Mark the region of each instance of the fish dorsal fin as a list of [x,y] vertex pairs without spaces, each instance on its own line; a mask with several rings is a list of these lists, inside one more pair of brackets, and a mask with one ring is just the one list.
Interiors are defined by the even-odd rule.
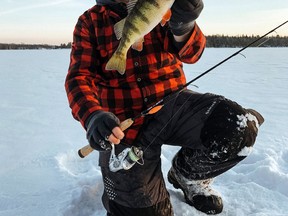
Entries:
[[128,14],[130,14],[131,11],[134,7],[137,2],[137,0],[130,0],[126,5]]
[[121,20],[114,25],[114,30],[117,40],[120,40],[122,36],[124,26],[126,19],[127,18],[125,18]]
[[[120,40],[122,36],[124,26],[126,19],[127,18],[125,18],[121,20],[114,25],[114,31],[117,39]],[[128,14],[130,14],[130,13],[134,7],[137,2],[137,0],[130,0],[126,5]]]
[[161,26],[164,26],[166,23],[167,22],[170,20],[172,13],[170,8],[164,15],[160,23],[161,23]]

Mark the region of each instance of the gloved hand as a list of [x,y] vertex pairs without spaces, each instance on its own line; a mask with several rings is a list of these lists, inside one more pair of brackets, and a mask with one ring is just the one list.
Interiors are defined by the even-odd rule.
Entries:
[[192,30],[194,27],[195,20],[198,18],[204,6],[202,0],[175,0],[175,1],[171,8],[172,14],[171,18],[169,22],[169,25],[173,34],[177,36],[180,36],[185,34]]
[[85,125],[87,129],[87,138],[91,147],[96,150],[100,151],[107,150],[111,149],[111,145],[110,142],[116,143],[117,145],[124,136],[124,134],[119,127],[120,122],[119,120],[113,113],[109,112],[101,111],[97,111],[91,115],[86,122]]

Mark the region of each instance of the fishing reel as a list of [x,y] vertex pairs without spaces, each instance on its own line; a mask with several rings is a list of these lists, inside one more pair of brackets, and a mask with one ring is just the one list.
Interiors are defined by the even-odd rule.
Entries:
[[[112,147],[109,164],[109,168],[111,172],[116,172],[122,169],[127,170],[131,169],[136,163],[143,165],[144,163],[143,156],[143,152],[141,149],[141,148],[133,146],[131,148],[127,148],[125,149],[116,156],[115,151],[115,145],[111,143]],[[140,160],[141,158],[141,162]]]

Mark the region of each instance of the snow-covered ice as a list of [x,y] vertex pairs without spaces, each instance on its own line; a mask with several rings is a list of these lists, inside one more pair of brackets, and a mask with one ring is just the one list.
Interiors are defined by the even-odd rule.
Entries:
[[[70,50],[19,50],[17,51],[0,51],[0,90],[1,94],[0,113],[0,216],[61,216],[104,216],[105,212],[101,203],[101,197],[103,189],[101,173],[97,164],[98,155],[95,151],[85,159],[78,158],[77,150],[87,144],[84,131],[80,124],[73,119],[69,108],[64,89],[64,81],[68,67]],[[264,115],[265,123],[260,127],[258,139],[251,153],[251,149],[243,149],[240,154],[251,154],[238,165],[216,179],[213,184],[214,188],[221,193],[224,201],[224,209],[220,216],[288,216],[288,110],[288,48],[249,48],[243,52],[246,58],[240,55],[233,58],[194,83],[198,88],[191,86],[192,90],[221,94],[237,102],[245,107],[255,109]],[[187,80],[192,79],[239,49],[224,48],[219,49],[207,48],[199,62],[194,65],[185,65]],[[174,189],[167,181],[167,187],[170,193],[176,216],[205,215],[185,204],[182,192]],[[171,159],[179,147],[163,146],[162,155],[163,170],[165,177],[170,167]]]

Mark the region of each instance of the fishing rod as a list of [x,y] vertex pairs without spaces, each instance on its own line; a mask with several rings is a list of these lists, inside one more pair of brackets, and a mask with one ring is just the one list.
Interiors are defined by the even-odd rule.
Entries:
[[[287,20],[273,29],[268,32],[250,43],[244,47],[234,53],[215,65],[202,73],[196,77],[185,84],[177,90],[167,95],[157,102],[145,110],[143,111],[138,115],[132,118],[127,119],[120,123],[120,127],[122,131],[126,130],[128,128],[134,123],[135,119],[156,113],[163,107],[165,103],[169,102],[170,100],[174,98],[173,96],[180,93],[188,86],[205,75],[221,65],[235,56],[239,54],[246,49],[259,41],[278,29],[288,23],[288,20]],[[94,149],[88,144],[80,149],[79,149],[78,153],[81,158],[83,158],[90,154]]]

